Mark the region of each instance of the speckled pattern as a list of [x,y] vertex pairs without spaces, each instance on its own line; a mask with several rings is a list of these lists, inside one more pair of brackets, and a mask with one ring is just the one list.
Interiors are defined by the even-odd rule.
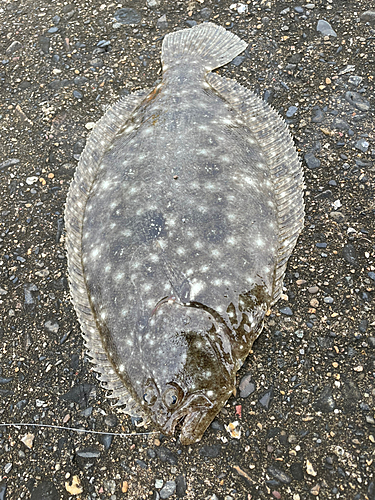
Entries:
[[[302,172],[291,139],[282,121],[272,109],[261,104],[257,97],[234,82],[209,79],[211,70],[234,58],[246,48],[246,43],[216,24],[205,24],[166,36],[162,47],[163,81],[126,114],[116,113],[123,103],[115,104],[94,131],[81,160],[67,200],[66,218],[69,265],[73,299],[96,370],[105,377],[106,388],[118,390],[119,382],[140,409],[131,408],[131,415],[152,419],[165,434],[172,435],[178,422],[184,419],[180,439],[184,445],[196,442],[233,392],[236,374],[262,329],[264,316],[272,301],[277,299],[285,265],[303,225]],[[106,360],[104,366],[98,359],[98,350]],[[89,306],[93,317],[83,317]],[[77,293],[77,282],[82,284]]]
[[[121,5],[100,0],[82,0],[69,3],[40,0],[1,1],[0,7],[0,423],[22,422],[25,426],[0,427],[0,498],[32,500],[116,500],[177,500],[256,500],[281,499],[373,500],[375,493],[374,449],[375,437],[375,335],[374,331],[375,259],[375,183],[374,88],[375,44],[374,1],[320,0],[307,3],[290,0],[238,2],[231,0],[129,0]],[[279,301],[270,308],[263,329],[236,378],[236,389],[198,443],[183,447],[177,433],[170,438],[151,426],[138,429],[135,419],[123,414],[100,383],[85,345],[68,286],[64,208],[68,191],[92,128],[115,102],[144,88],[148,93],[161,82],[160,52],[165,35],[208,20],[222,26],[250,44],[242,54],[209,76],[217,82],[236,81],[270,104],[285,119],[301,159],[305,178],[306,223],[286,267]],[[327,21],[337,36],[317,32],[318,21]]]

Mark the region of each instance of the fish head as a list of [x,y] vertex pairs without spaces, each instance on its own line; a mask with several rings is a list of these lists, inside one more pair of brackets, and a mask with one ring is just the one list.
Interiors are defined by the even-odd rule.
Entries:
[[180,442],[185,445],[199,441],[206,429],[228,399],[234,390],[235,370],[231,361],[230,345],[220,327],[206,310],[183,307],[176,304],[164,304],[157,313],[151,332],[159,339],[156,351],[149,349],[145,355],[145,366],[148,366],[147,375],[144,379],[142,390],[142,405],[153,421],[165,435],[173,435],[176,427],[180,428]]

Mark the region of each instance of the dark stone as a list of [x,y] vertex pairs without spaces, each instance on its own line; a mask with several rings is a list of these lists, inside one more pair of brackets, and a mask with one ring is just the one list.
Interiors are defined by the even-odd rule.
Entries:
[[139,466],[144,469],[147,469],[148,467],[148,466],[144,461],[139,459],[135,459],[135,463]]
[[323,111],[318,106],[313,109],[314,113],[314,114],[311,120],[314,123],[318,123],[322,122],[325,116]]
[[297,463],[293,463],[290,467],[290,471],[294,479],[298,481],[302,481],[304,479],[304,475],[303,466],[301,463],[295,462]]
[[255,385],[251,381],[251,373],[247,373],[247,374],[243,376],[239,384],[240,396],[241,397],[246,399],[249,395],[253,393],[255,389]]
[[6,498],[6,492],[7,486],[4,480],[0,484],[0,500],[5,500]]
[[263,394],[259,399],[259,403],[261,406],[267,410],[268,410],[270,406],[273,399],[274,392],[272,386],[270,389],[263,393]]
[[[350,125],[345,121],[341,119],[336,117],[333,122],[332,125],[334,129],[342,130],[345,131],[349,129],[350,127]],[[343,158],[346,159],[347,159],[347,157]],[[339,156],[343,156],[345,155],[341,155]]]
[[43,35],[42,34],[39,38],[39,43],[42,50],[45,54],[48,54],[49,52],[50,42],[50,38]]
[[342,402],[344,407],[346,411],[351,411],[355,409],[359,402],[361,398],[361,394],[355,382],[349,379],[344,379],[342,386],[341,384]]
[[366,319],[362,319],[360,323],[358,328],[361,333],[366,333],[368,326],[368,320]]
[[112,443],[114,436],[111,434],[103,434],[105,435],[101,435],[101,442],[106,450],[108,450],[110,447]]
[[214,430],[219,431],[223,431],[224,429],[224,427],[219,421],[215,420],[211,423],[211,428]]
[[293,316],[293,312],[290,307],[287,306],[287,307],[280,308],[279,311],[281,313],[287,316]]
[[40,298],[39,292],[39,288],[33,283],[25,283],[23,286],[24,299],[24,303],[23,303],[25,310],[28,314],[31,314],[35,312],[35,308]]
[[185,495],[187,490],[187,486],[185,476],[182,474],[180,474],[176,479],[176,494],[178,498],[183,498]]
[[44,481],[37,486],[32,492],[31,495],[30,500],[60,500],[61,497],[54,484],[51,482]]
[[156,458],[157,455],[156,454],[155,450],[154,450],[150,448],[147,451],[147,453],[148,457],[152,459]]
[[212,14],[212,10],[210,8],[206,7],[200,11],[199,16],[202,20],[209,20]]
[[205,445],[199,450],[199,454],[204,457],[211,458],[215,458],[220,454],[221,450],[221,446],[219,445]]
[[303,54],[301,53],[297,53],[292,55],[287,58],[288,63],[293,64],[297,64],[302,60],[303,56]]
[[166,462],[172,465],[177,465],[178,461],[178,459],[176,455],[167,448],[163,446],[160,446],[155,450],[157,454],[159,459],[163,462]]
[[371,24],[375,24],[375,11],[371,10],[370,10],[363,12],[360,16],[360,20],[363,22],[368,22]]
[[92,384],[85,383],[76,385],[65,394],[60,397],[61,399],[78,403],[82,409],[87,407],[91,392],[94,387]]
[[80,450],[76,451],[75,455],[74,460],[78,467],[83,470],[92,467],[96,462],[96,461],[100,456],[100,450],[93,447],[89,447],[91,448],[87,448]]
[[231,64],[237,67],[241,65],[246,59],[246,56],[242,55],[235,57],[231,62]]
[[267,469],[268,474],[276,479],[280,482],[284,484],[288,484],[292,482],[292,478],[281,469],[273,465],[270,465]]
[[109,427],[115,427],[118,423],[118,417],[114,414],[109,414],[111,415],[106,415],[104,418],[104,423]]
[[1,170],[10,166],[16,165],[16,164],[20,163],[20,160],[15,158],[13,158],[4,161],[0,163],[0,170]]
[[286,116],[287,118],[291,118],[298,110],[298,107],[296,106],[290,106],[286,112]]
[[190,20],[185,20],[185,24],[190,28],[197,25],[197,22],[193,20],[189,19]]
[[132,8],[122,8],[117,11],[116,12],[114,16],[117,22],[118,22],[122,24],[133,24],[135,25],[140,23],[142,19],[142,17],[140,13],[136,10]]
[[361,111],[368,111],[370,108],[370,103],[362,97],[359,93],[353,91],[349,91],[345,93],[345,98],[352,106]]
[[321,164],[320,160],[318,158],[317,159],[313,153],[309,152],[310,153],[306,153],[304,156],[305,161],[308,168],[311,169],[319,168]]
[[325,36],[332,36],[337,37],[337,35],[336,33],[328,22],[324,20],[318,20],[317,26],[316,30],[320,32]]
[[163,487],[160,491],[160,498],[163,499],[163,500],[168,498],[174,494],[176,490],[176,485],[175,481],[167,481]]
[[319,397],[316,401],[314,405],[316,411],[320,411],[326,413],[333,411],[336,407],[335,402],[333,398],[332,392],[332,388],[329,386],[325,386],[327,387],[324,387]]
[[350,264],[355,267],[358,265],[358,255],[356,250],[353,244],[349,243],[348,243],[343,247],[342,254],[345,260]]
[[375,500],[375,483],[371,481],[368,487],[368,492],[367,490],[369,500]]

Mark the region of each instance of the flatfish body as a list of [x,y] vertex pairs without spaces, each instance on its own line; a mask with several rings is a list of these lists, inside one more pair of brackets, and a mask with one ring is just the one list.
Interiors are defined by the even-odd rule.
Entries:
[[279,297],[286,265],[303,225],[302,171],[293,143],[282,119],[258,97],[234,81],[219,76],[211,70],[229,62],[246,48],[246,44],[233,34],[209,22],[165,36],[162,49],[163,78],[154,89],[141,91],[117,102],[98,123],[87,142],[67,198],[66,211],[68,262],[72,296],[88,351],[103,383],[126,413],[152,422],[166,434],[173,434],[177,423],[181,423],[181,443],[186,444],[196,442],[233,392],[236,374],[261,330],[266,311]]

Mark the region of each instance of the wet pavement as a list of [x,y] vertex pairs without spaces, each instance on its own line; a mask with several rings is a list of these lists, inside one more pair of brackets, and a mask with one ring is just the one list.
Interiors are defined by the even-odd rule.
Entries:
[[[257,1],[234,3],[226,0],[170,2],[155,0],[114,3],[52,3],[36,1],[1,2],[0,68],[0,423],[25,423],[58,427],[0,426],[0,499],[157,499],[174,498],[223,500],[250,499],[375,499],[375,365],[374,298],[375,282],[374,173],[375,155],[374,122],[375,13],[372,2],[319,1],[307,4],[288,1]],[[65,253],[63,212],[66,195],[88,132],[110,104],[123,95],[154,84],[160,77],[160,50],[164,34],[209,20],[221,25],[250,43],[246,51],[218,73],[235,79],[267,100],[287,120],[305,169],[306,225],[288,264],[283,297],[274,307],[261,334],[238,376],[239,387],[198,444],[187,447],[158,433],[126,436],[114,435],[154,431],[140,428],[109,403],[85,354],[78,323],[69,298]],[[101,433],[79,432],[60,428],[71,427]]]

